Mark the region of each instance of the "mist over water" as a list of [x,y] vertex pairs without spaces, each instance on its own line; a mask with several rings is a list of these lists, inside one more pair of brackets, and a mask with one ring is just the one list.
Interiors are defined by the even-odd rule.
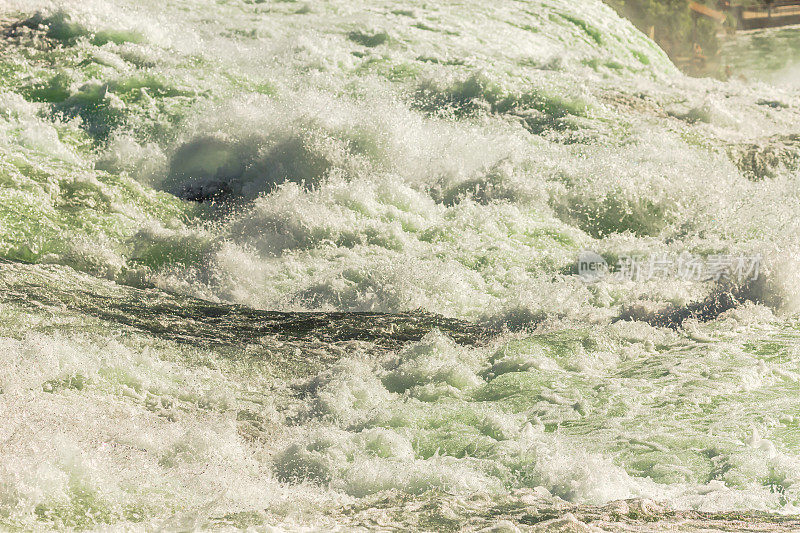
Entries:
[[[580,520],[611,531],[694,513],[770,513],[775,530],[800,502],[798,198],[800,99],[793,86],[793,30],[746,35],[725,50],[748,80],[691,79],[680,74],[657,46],[599,1],[486,3],[359,2],[138,1],[12,2],[0,6],[0,354],[0,529],[91,529],[150,530],[356,528],[440,529],[585,527]],[[629,258],[760,258],[757,279],[701,280],[687,276],[581,279],[578,258],[590,250],[612,265]],[[786,43],[781,65],[761,61],[774,42]],[[718,515],[692,515],[701,524]]]
[[765,82],[777,87],[788,86],[795,89],[800,83],[800,34],[800,29],[792,25],[791,27],[745,32],[725,40],[722,49],[722,54],[725,64],[731,65],[732,74],[744,79]]

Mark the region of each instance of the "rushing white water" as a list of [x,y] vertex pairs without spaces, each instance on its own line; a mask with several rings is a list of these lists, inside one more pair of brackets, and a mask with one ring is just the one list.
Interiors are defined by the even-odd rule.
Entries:
[[[797,514],[800,501],[800,368],[797,261],[800,98],[791,86],[690,79],[680,75],[657,46],[598,1],[441,2],[286,2],[229,0],[6,2],[0,8],[5,30],[0,46],[0,402],[0,528],[13,529],[393,528],[438,529],[576,525],[569,518],[547,525],[547,519],[596,505],[624,522],[670,515],[662,509]],[[589,248],[612,260],[628,255],[764,256],[760,280],[732,290],[742,305],[722,306],[714,283],[679,279],[586,283],[576,274],[576,259]],[[432,313],[472,322],[490,333],[475,339],[442,321],[421,339],[404,337],[401,323],[375,329],[353,312]],[[342,312],[360,325],[275,333],[262,329],[261,310]],[[758,55],[746,42],[737,54]]]

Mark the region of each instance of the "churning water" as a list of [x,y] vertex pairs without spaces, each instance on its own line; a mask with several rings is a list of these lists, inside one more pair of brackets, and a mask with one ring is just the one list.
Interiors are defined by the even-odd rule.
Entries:
[[[659,48],[597,0],[492,2],[200,0],[80,0],[59,3],[4,0],[0,10],[0,528],[8,530],[91,529],[456,529],[643,530],[682,520],[685,528],[755,519],[766,529],[799,527],[789,516],[800,513],[800,259],[797,238],[800,227],[800,97],[791,85],[689,79],[679,74]],[[706,267],[722,258],[760,258],[757,280],[706,281],[689,275],[581,277],[578,259],[587,249],[608,263],[689,256]],[[734,53],[746,68],[765,73],[759,36],[750,36]]]

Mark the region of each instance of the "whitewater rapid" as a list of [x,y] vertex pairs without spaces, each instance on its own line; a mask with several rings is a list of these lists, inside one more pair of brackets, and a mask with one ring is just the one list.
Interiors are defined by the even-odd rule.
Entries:
[[[756,59],[739,65],[750,80],[691,79],[680,74],[656,45],[599,1],[423,2],[130,0],[41,2],[6,0],[0,8],[0,526],[12,530],[85,529],[419,529],[573,527],[577,521],[642,526],[684,513],[772,513],[772,518],[797,514],[800,501],[800,333],[798,324],[799,98],[791,83],[759,77]],[[735,286],[678,277],[582,280],[577,259],[589,249],[613,265],[627,257],[760,257],[759,279]],[[736,44],[737,57],[760,52],[750,36]]]

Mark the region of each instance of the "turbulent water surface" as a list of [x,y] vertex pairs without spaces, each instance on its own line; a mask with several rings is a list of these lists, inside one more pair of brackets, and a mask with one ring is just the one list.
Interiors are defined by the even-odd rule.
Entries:
[[[403,2],[228,0],[99,0],[65,1],[3,0],[0,13],[0,526],[1,530],[95,529],[343,529],[637,531],[665,528],[800,529],[800,379],[799,260],[800,97],[790,84],[689,79],[678,72],[659,48],[598,0]],[[582,279],[577,259],[591,249],[611,263],[628,257],[763,258],[757,280],[727,283],[677,276]],[[791,67],[791,51],[774,66],[758,59],[774,38],[749,35],[728,50],[750,78],[780,82],[772,73]],[[793,37],[780,34],[781,47],[792,49]]]

